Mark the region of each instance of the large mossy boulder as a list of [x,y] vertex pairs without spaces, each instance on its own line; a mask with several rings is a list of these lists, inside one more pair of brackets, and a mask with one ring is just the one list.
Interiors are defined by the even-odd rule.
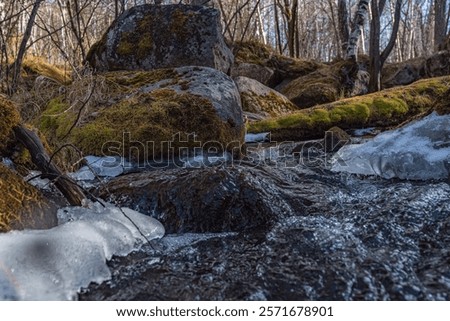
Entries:
[[243,76],[257,80],[267,86],[274,88],[289,82],[295,79],[309,74],[325,66],[324,64],[311,60],[298,59],[285,56],[275,53],[271,47],[255,41],[249,41],[245,42],[235,42],[232,47],[235,55],[235,63],[232,69],[232,76]]
[[240,93],[242,103],[243,111],[253,115],[257,115],[263,118],[274,117],[286,114],[295,111],[296,109],[295,105],[288,99],[285,96],[253,79],[245,77],[236,77],[235,81]]
[[348,97],[367,93],[369,74],[366,72],[350,61],[338,61],[332,64],[327,65],[309,74],[297,78],[278,87],[277,89],[295,104],[300,109],[306,108],[335,101],[342,97]]
[[118,155],[135,160],[144,161],[170,157],[179,153],[179,148],[186,148],[190,150],[203,147],[209,142],[219,149],[229,150],[243,143],[245,130],[239,92],[232,79],[218,70],[205,67],[183,67],[181,68],[135,72],[131,71],[113,72],[98,75],[96,81],[104,85],[95,96],[106,96],[106,100],[91,102],[91,106],[80,111],[75,108],[70,108],[70,102],[60,98],[52,100],[38,122],[41,130],[49,139],[50,144],[55,146],[59,144],[68,143],[75,145],[86,155]]
[[56,206],[45,198],[39,190],[27,183],[19,176],[11,170],[0,163],[0,188],[1,192],[0,199],[0,232],[7,232],[11,230],[34,229],[47,229],[57,225]]
[[386,127],[398,125],[418,115],[431,111],[443,98],[444,93],[449,89],[450,77],[444,77],[427,79],[418,81],[408,86],[387,89],[377,93],[345,99],[333,103],[325,104],[305,109],[281,117],[250,123],[248,131],[253,133],[264,132],[271,132],[271,138],[278,141],[289,140],[301,140],[323,138],[326,131],[333,126],[337,126],[343,129],[374,127]]
[[18,125],[20,120],[20,116],[17,108],[12,102],[0,95],[0,157],[5,154],[5,150],[12,138],[13,132],[13,128]]
[[131,70],[148,70],[186,66],[203,66],[215,68],[224,72],[228,71],[233,61],[233,56],[230,50],[226,45],[222,35],[219,11],[214,9],[201,6],[181,5],[166,5],[162,6],[146,4],[134,7],[126,11],[116,19],[99,42],[93,46],[87,56],[87,60],[92,67],[98,71]]

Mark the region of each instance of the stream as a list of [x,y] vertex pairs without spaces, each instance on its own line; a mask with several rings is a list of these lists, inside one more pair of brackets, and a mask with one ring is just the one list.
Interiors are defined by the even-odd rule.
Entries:
[[237,163],[226,162],[198,168],[173,168],[148,170],[122,175],[96,187],[94,192],[110,201],[149,214],[163,223],[167,234],[161,239],[152,241],[126,257],[115,257],[108,263],[112,274],[110,280],[99,285],[93,283],[79,293],[79,300],[450,300],[450,186],[448,180],[413,181],[366,176],[330,171],[327,155],[318,153],[316,158],[308,156],[308,161],[293,153],[295,143],[273,151],[268,144],[252,144],[247,159]]

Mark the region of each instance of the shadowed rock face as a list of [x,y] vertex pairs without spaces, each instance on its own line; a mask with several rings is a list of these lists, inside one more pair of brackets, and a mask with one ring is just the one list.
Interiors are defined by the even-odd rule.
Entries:
[[226,45],[222,35],[220,21],[220,14],[217,10],[200,6],[180,5],[157,6],[153,5],[142,5],[130,9],[122,14],[119,18],[115,20],[101,40],[91,48],[87,58],[90,65],[98,71],[125,70],[150,70],[158,68],[164,68],[186,66],[203,66],[215,68],[225,72],[229,70],[234,59],[232,53]]
[[53,227],[57,225],[56,210],[56,206],[51,203],[34,187],[24,182],[22,178],[13,173],[10,169],[0,164],[0,188],[1,192],[0,199],[0,232],[6,232],[11,230],[32,229],[45,229]]

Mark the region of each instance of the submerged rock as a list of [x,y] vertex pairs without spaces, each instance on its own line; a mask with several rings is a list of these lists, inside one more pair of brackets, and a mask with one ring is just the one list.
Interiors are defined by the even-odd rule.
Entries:
[[45,198],[39,190],[25,182],[22,178],[0,163],[0,188],[1,192],[0,199],[0,232],[6,232],[11,230],[34,229],[47,229],[57,225],[57,219],[56,215],[57,209],[55,205]]
[[222,35],[219,10],[200,6],[182,5],[166,5],[162,6],[146,4],[129,9],[116,19],[100,41],[93,46],[87,56],[87,60],[92,67],[98,71],[127,70],[149,70],[161,68],[188,66],[203,66],[215,68],[224,72],[229,70],[233,61],[233,55],[225,43]]
[[237,77],[235,81],[240,93],[243,107],[243,111],[259,115],[265,118],[279,116],[296,110],[296,108],[291,101],[281,94],[253,79],[245,77]]
[[[159,169],[151,172],[125,175],[111,180],[98,191],[99,196],[122,206],[126,206],[152,216],[160,221],[165,227],[167,233],[199,232],[228,232],[268,228],[281,218],[292,215],[300,215],[306,211],[321,210],[314,207],[322,196],[305,188],[309,185],[314,173],[295,166],[277,169],[262,165],[258,167],[256,161],[249,166],[231,165],[186,169]],[[321,190],[320,182],[315,181],[315,190]]]

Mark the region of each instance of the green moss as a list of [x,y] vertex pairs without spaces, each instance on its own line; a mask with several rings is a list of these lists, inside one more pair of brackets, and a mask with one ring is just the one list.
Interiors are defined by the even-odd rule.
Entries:
[[402,100],[397,98],[379,97],[375,97],[373,100],[373,110],[374,116],[378,117],[382,119],[385,118],[390,118],[394,115],[404,114],[408,111],[408,107],[406,103]]
[[328,126],[331,122],[330,118],[329,113],[327,110],[321,109],[315,109],[311,112],[310,116],[312,123],[317,124],[324,125]]
[[269,115],[272,117],[283,115],[296,110],[295,106],[287,99],[273,92],[269,92],[268,94],[264,95],[257,95],[252,92],[242,92],[241,97],[242,107],[244,111],[264,115],[264,116]]
[[127,88],[121,88],[124,90],[133,90],[141,87],[145,85],[153,84],[163,80],[172,79],[172,81],[178,81],[180,77],[174,69],[157,69],[150,71],[125,71],[111,72],[105,75],[107,82],[113,85],[117,85],[122,86]]
[[8,143],[11,141],[13,128],[19,124],[20,118],[18,111],[15,105],[10,101],[0,95],[0,155],[2,154],[2,150],[6,148]]
[[75,113],[71,112],[67,103],[63,102],[61,98],[56,98],[49,101],[46,109],[42,115],[40,119],[38,127],[47,137],[53,137],[56,139],[60,139],[64,137],[68,132],[76,118]]
[[233,52],[235,56],[236,61],[240,62],[251,63],[262,65],[266,64],[273,54],[273,51],[271,47],[267,46],[256,41],[246,41],[244,42],[237,42],[233,44]]
[[300,108],[306,108],[330,102],[335,101],[339,98],[340,84],[338,74],[333,72],[332,68],[328,67],[328,66],[304,76],[298,78],[289,83],[285,88],[281,90],[282,93]]
[[[85,115],[73,129],[65,141],[60,141],[66,134],[76,118],[77,110],[65,110],[65,104],[60,101],[56,100],[51,103],[41,121],[41,128],[49,134],[54,133],[54,145],[66,143],[74,144],[85,154],[102,155],[107,143],[116,142],[123,143],[118,151],[128,157],[131,152],[132,157],[141,160],[145,157],[160,156],[162,151],[161,142],[172,141],[175,134],[180,133],[181,140],[187,141],[188,134],[195,133],[197,142],[184,143],[183,147],[200,147],[199,142],[203,143],[213,139],[225,146],[231,141],[240,140],[237,133],[233,134],[233,125],[222,121],[217,114],[213,105],[207,98],[187,93],[180,93],[167,89],[159,89],[147,94],[143,93],[136,93],[109,106],[101,105],[92,108],[89,115]],[[142,151],[138,151],[135,146],[145,146],[155,141],[155,147],[154,151],[150,148],[147,155]],[[129,135],[129,139],[134,143],[124,141],[124,135]]]
[[319,138],[323,137],[323,131],[333,126],[338,126],[344,129],[375,126],[387,127],[399,124],[414,116],[432,109],[440,101],[444,101],[442,93],[450,87],[450,77],[443,77],[419,81],[408,86],[393,88],[369,95],[350,98],[336,102],[306,109],[287,115],[268,120],[251,123],[247,129],[251,132],[260,132],[271,131],[274,139],[294,139]]

